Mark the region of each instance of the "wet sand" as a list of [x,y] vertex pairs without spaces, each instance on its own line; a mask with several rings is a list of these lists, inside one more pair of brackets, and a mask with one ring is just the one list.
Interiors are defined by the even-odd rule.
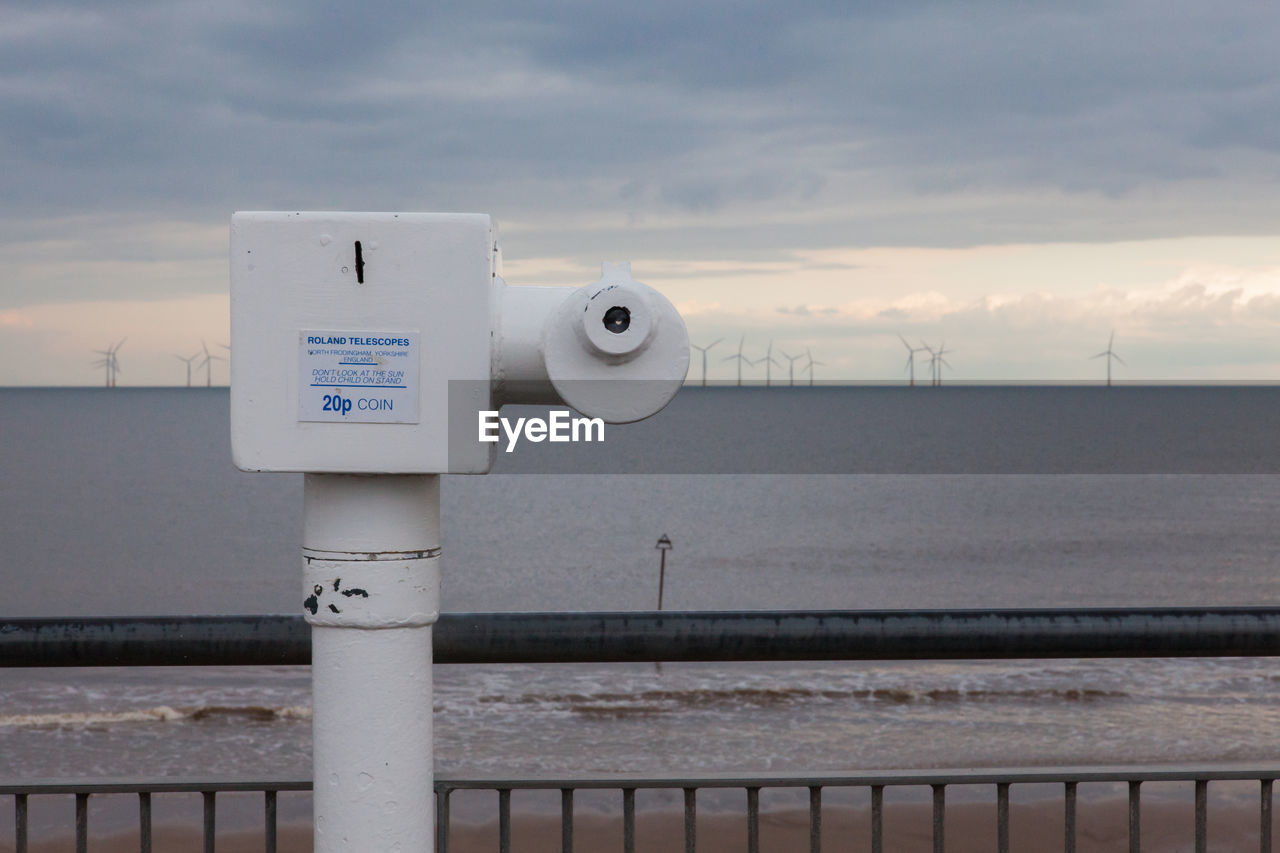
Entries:
[[[1124,797],[1078,803],[1077,850],[1121,853],[1129,848],[1128,807]],[[1063,847],[1063,809],[1061,801],[1013,802],[1010,811],[1010,848],[1019,851],[1061,851]],[[1142,849],[1151,853],[1194,849],[1194,817],[1189,802],[1143,802],[1141,825]],[[946,849],[952,853],[987,853],[997,845],[994,803],[957,803],[948,805],[945,829]],[[886,803],[884,821],[884,850],[927,853],[932,850],[931,807],[926,803]],[[1257,851],[1260,820],[1257,807],[1217,803],[1210,808],[1208,830],[1210,851]],[[828,806],[823,809],[822,842],[824,850],[870,850],[870,809]],[[808,850],[809,818],[805,808],[762,812],[760,823],[760,850],[784,853]],[[555,853],[562,849],[559,815],[515,813],[512,820],[512,853]],[[747,850],[747,824],[743,814],[700,814],[697,823],[697,849],[703,853],[727,853]],[[678,813],[640,811],[637,820],[637,853],[663,853],[684,850],[683,816]],[[578,814],[574,823],[574,849],[583,853],[622,853],[621,819],[614,815]],[[453,822],[449,849],[455,853],[498,851],[497,823],[469,824]],[[157,826],[152,834],[155,853],[181,853],[202,848],[199,827]],[[217,849],[223,853],[258,853],[264,849],[261,832],[218,832]],[[305,853],[312,850],[310,826],[291,824],[279,827],[278,840],[280,853]],[[91,838],[88,849],[93,853],[130,853],[139,849],[137,832]],[[71,836],[31,840],[31,853],[51,853],[75,850]],[[0,844],[0,853],[13,851],[11,838]]]

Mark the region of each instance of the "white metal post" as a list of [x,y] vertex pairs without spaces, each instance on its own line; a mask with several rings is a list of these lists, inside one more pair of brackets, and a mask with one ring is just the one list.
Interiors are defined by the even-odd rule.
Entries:
[[312,628],[313,738],[315,851],[432,851],[434,844],[431,630],[439,611],[440,500],[438,475],[380,475],[306,474],[304,490],[304,613]]

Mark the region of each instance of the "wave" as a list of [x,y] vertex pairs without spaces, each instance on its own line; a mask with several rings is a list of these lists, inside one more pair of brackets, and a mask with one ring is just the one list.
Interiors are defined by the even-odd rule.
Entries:
[[313,710],[306,706],[265,707],[261,706],[198,706],[182,708],[161,705],[155,707],[117,711],[97,711],[26,713],[0,715],[0,727],[21,728],[65,728],[78,729],[136,723],[158,723],[236,719],[260,722],[269,722],[277,720],[310,720]]
[[488,695],[478,697],[476,701],[484,705],[541,706],[591,716],[645,716],[689,710],[725,708],[743,709],[781,708],[803,703],[851,702],[872,704],[909,705],[956,703],[1048,702],[1084,703],[1128,698],[1129,694],[1122,691],[1088,688],[970,689],[947,688],[915,689],[893,687],[844,689],[738,687],[718,689],[696,688],[685,690],[645,690],[631,693],[615,692],[525,694],[518,696]]
[[[500,711],[542,710],[594,717],[644,717],[692,711],[782,710],[801,705],[843,703],[904,706],[973,703],[982,704],[1051,702],[1056,703],[1087,703],[1128,698],[1124,691],[1089,688],[1031,688],[1027,689],[882,687],[876,688],[742,687],[635,690],[633,691],[537,692],[514,695],[486,694],[465,701],[470,708],[485,707]],[[183,707],[160,705],[137,709],[0,714],[0,728],[86,729],[135,724],[231,722],[254,723],[312,719],[310,706],[202,705]],[[436,704],[436,711],[458,710],[456,701]]]

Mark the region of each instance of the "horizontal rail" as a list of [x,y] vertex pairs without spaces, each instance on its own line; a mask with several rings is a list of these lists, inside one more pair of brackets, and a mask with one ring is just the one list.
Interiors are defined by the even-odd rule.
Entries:
[[[557,662],[874,660],[1256,656],[1280,656],[1280,607],[1223,607],[1219,608],[1111,608],[1003,610],[470,613],[443,613],[434,631],[436,663],[538,663]],[[0,666],[303,665],[310,663],[310,633],[301,616],[207,616],[199,617],[70,618],[0,619]]]
[[21,794],[39,795],[66,794],[138,794],[142,793],[165,794],[200,793],[211,791],[222,793],[277,791],[310,791],[312,787],[311,779],[289,778],[197,777],[187,778],[173,777],[131,778],[127,777],[93,778],[95,777],[52,779],[19,781],[14,779],[0,778],[0,795]]
[[1280,779],[1280,763],[1188,763],[1164,765],[1056,766],[1035,767],[799,772],[775,772],[764,774],[718,773],[682,776],[657,776],[638,774],[539,776],[522,778],[477,775],[436,779],[436,790],[494,790],[501,787],[515,790],[660,789],[863,787],[878,786],[891,787],[1013,784],[1167,782],[1190,781],[1251,781]]
[[[610,774],[573,774],[522,777],[478,775],[446,776],[435,779],[435,790],[531,790],[781,788],[1025,784],[1208,781],[1251,781],[1280,779],[1280,762],[1226,763],[1201,763],[939,769],[745,773],[708,773],[678,776],[616,773]],[[269,778],[229,777],[85,778],[22,780],[0,778],[0,795],[176,793],[290,791],[308,791],[313,786],[310,779],[291,777]]]

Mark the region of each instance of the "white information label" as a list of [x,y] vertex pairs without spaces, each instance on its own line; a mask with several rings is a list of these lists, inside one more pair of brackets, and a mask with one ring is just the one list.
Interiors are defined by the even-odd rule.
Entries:
[[419,331],[304,330],[299,333],[299,363],[300,367],[298,420],[312,422],[419,423]]

